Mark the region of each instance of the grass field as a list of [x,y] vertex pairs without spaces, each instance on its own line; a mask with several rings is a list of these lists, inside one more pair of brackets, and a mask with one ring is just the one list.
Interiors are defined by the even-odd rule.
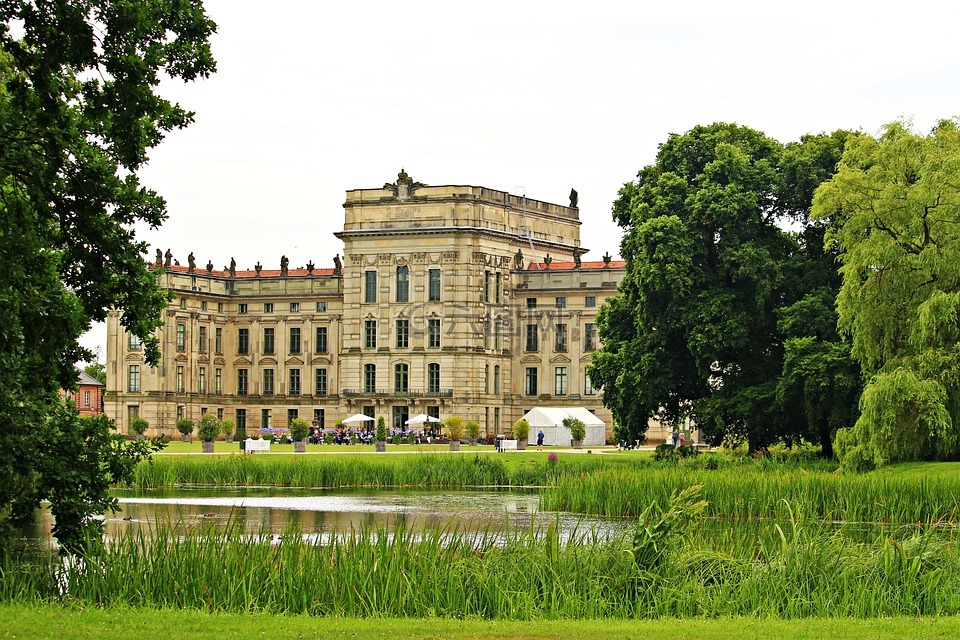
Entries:
[[623,620],[538,621],[532,622],[435,619],[348,619],[266,615],[257,613],[241,614],[206,613],[193,611],[79,608],[51,606],[0,606],[0,629],[5,637],[21,640],[109,638],[113,640],[136,640],[171,637],[193,640],[219,640],[237,638],[356,640],[394,638],[406,640],[423,639],[477,640],[554,639],[610,640],[620,638],[636,640],[767,640],[808,640],[828,638],[832,640],[930,640],[960,637],[960,618],[885,618],[874,620],[839,619],[779,620],[752,618],[726,618],[707,620]]

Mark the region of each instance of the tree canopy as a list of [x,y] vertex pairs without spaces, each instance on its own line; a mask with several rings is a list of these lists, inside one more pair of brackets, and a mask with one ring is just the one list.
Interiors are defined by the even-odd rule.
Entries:
[[840,250],[842,285],[837,301],[840,332],[851,339],[853,355],[869,378],[860,403],[862,413],[853,430],[853,459],[876,465],[903,460],[956,458],[960,453],[960,193],[960,132],[956,121],[942,121],[927,137],[911,131],[909,123],[898,121],[887,126],[878,140],[862,135],[849,143],[834,177],[817,189],[813,211],[816,216],[842,219],[828,237]]
[[57,388],[76,388],[75,362],[92,358],[77,342],[93,320],[103,320],[110,308],[122,309],[121,324],[143,340],[147,362],[156,363],[159,353],[154,333],[167,300],[145,260],[146,246],[134,236],[134,223],[158,226],[165,218],[165,203],[157,193],[141,185],[136,173],[167,132],[190,124],[193,114],[162,98],[156,91],[162,76],[191,80],[209,75],[215,68],[208,41],[215,28],[198,0],[78,0],[53,3],[11,0],[0,4],[0,304],[0,448],[0,525],[7,527],[29,515],[42,498],[50,498],[60,542],[69,549],[80,544],[80,527],[110,503],[105,486],[123,476],[151,445],[121,443],[99,422],[84,421],[59,406]]
[[[824,342],[836,337],[831,299],[837,285],[832,256],[823,252],[823,222],[811,223],[808,213],[814,187],[831,174],[847,134],[809,136],[787,148],[757,131],[733,124],[717,123],[672,135],[660,147],[655,164],[642,168],[635,181],[624,185],[613,208],[614,219],[627,230],[620,250],[628,265],[619,294],[602,307],[597,320],[603,347],[594,357],[591,378],[603,387],[604,400],[617,421],[620,438],[642,438],[651,416],[673,425],[690,416],[711,440],[746,440],[754,450],[778,439],[808,437],[829,439],[816,424],[818,411],[802,411],[785,421],[787,405],[810,406],[807,394],[816,387],[811,372],[823,377],[825,366],[840,366],[838,362],[812,360]],[[783,385],[785,338],[807,338],[817,349],[794,347],[792,382]],[[784,229],[790,222],[801,227],[799,232]],[[856,404],[846,394],[839,404]],[[833,356],[843,362],[842,347]],[[820,407],[819,414],[836,407]]]

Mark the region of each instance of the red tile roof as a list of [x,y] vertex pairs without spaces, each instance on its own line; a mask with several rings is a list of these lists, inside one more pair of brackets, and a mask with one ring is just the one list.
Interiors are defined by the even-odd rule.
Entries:
[[[312,275],[304,268],[288,269],[288,277],[328,276],[332,276],[334,272],[334,268],[314,268]],[[258,275],[255,270],[238,270],[236,272],[236,278],[275,277],[280,277],[281,273],[279,269],[262,269]],[[212,276],[226,278],[230,278],[229,271],[215,269],[209,272],[204,268],[197,267],[193,272],[199,276]],[[179,265],[172,265],[168,267],[164,267],[165,270],[178,273],[189,273],[187,266]]]
[[[552,271],[571,270],[575,269],[575,263],[564,261],[552,261],[549,266],[542,262],[531,262],[526,270],[533,271],[544,271],[548,270]],[[581,262],[581,269],[585,270],[589,269],[616,268],[624,268],[626,263],[622,260],[611,260],[608,265],[602,261]]]

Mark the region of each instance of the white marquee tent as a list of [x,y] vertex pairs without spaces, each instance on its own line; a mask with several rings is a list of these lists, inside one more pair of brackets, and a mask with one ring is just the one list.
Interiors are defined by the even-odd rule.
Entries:
[[537,407],[527,412],[523,417],[530,425],[530,431],[528,444],[536,444],[538,431],[542,429],[544,433],[544,444],[554,446],[570,446],[572,440],[570,430],[563,426],[563,420],[568,417],[573,417],[582,421],[586,427],[586,435],[583,444],[593,446],[605,444],[605,423],[584,407]]

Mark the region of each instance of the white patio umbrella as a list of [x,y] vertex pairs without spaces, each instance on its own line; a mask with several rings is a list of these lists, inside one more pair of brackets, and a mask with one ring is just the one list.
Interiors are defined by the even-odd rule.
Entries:
[[353,422],[358,422],[373,421],[374,418],[358,413],[343,419],[341,422],[345,424]]
[[408,425],[413,424],[423,424],[428,422],[435,423],[440,422],[440,419],[421,413],[404,422]]

